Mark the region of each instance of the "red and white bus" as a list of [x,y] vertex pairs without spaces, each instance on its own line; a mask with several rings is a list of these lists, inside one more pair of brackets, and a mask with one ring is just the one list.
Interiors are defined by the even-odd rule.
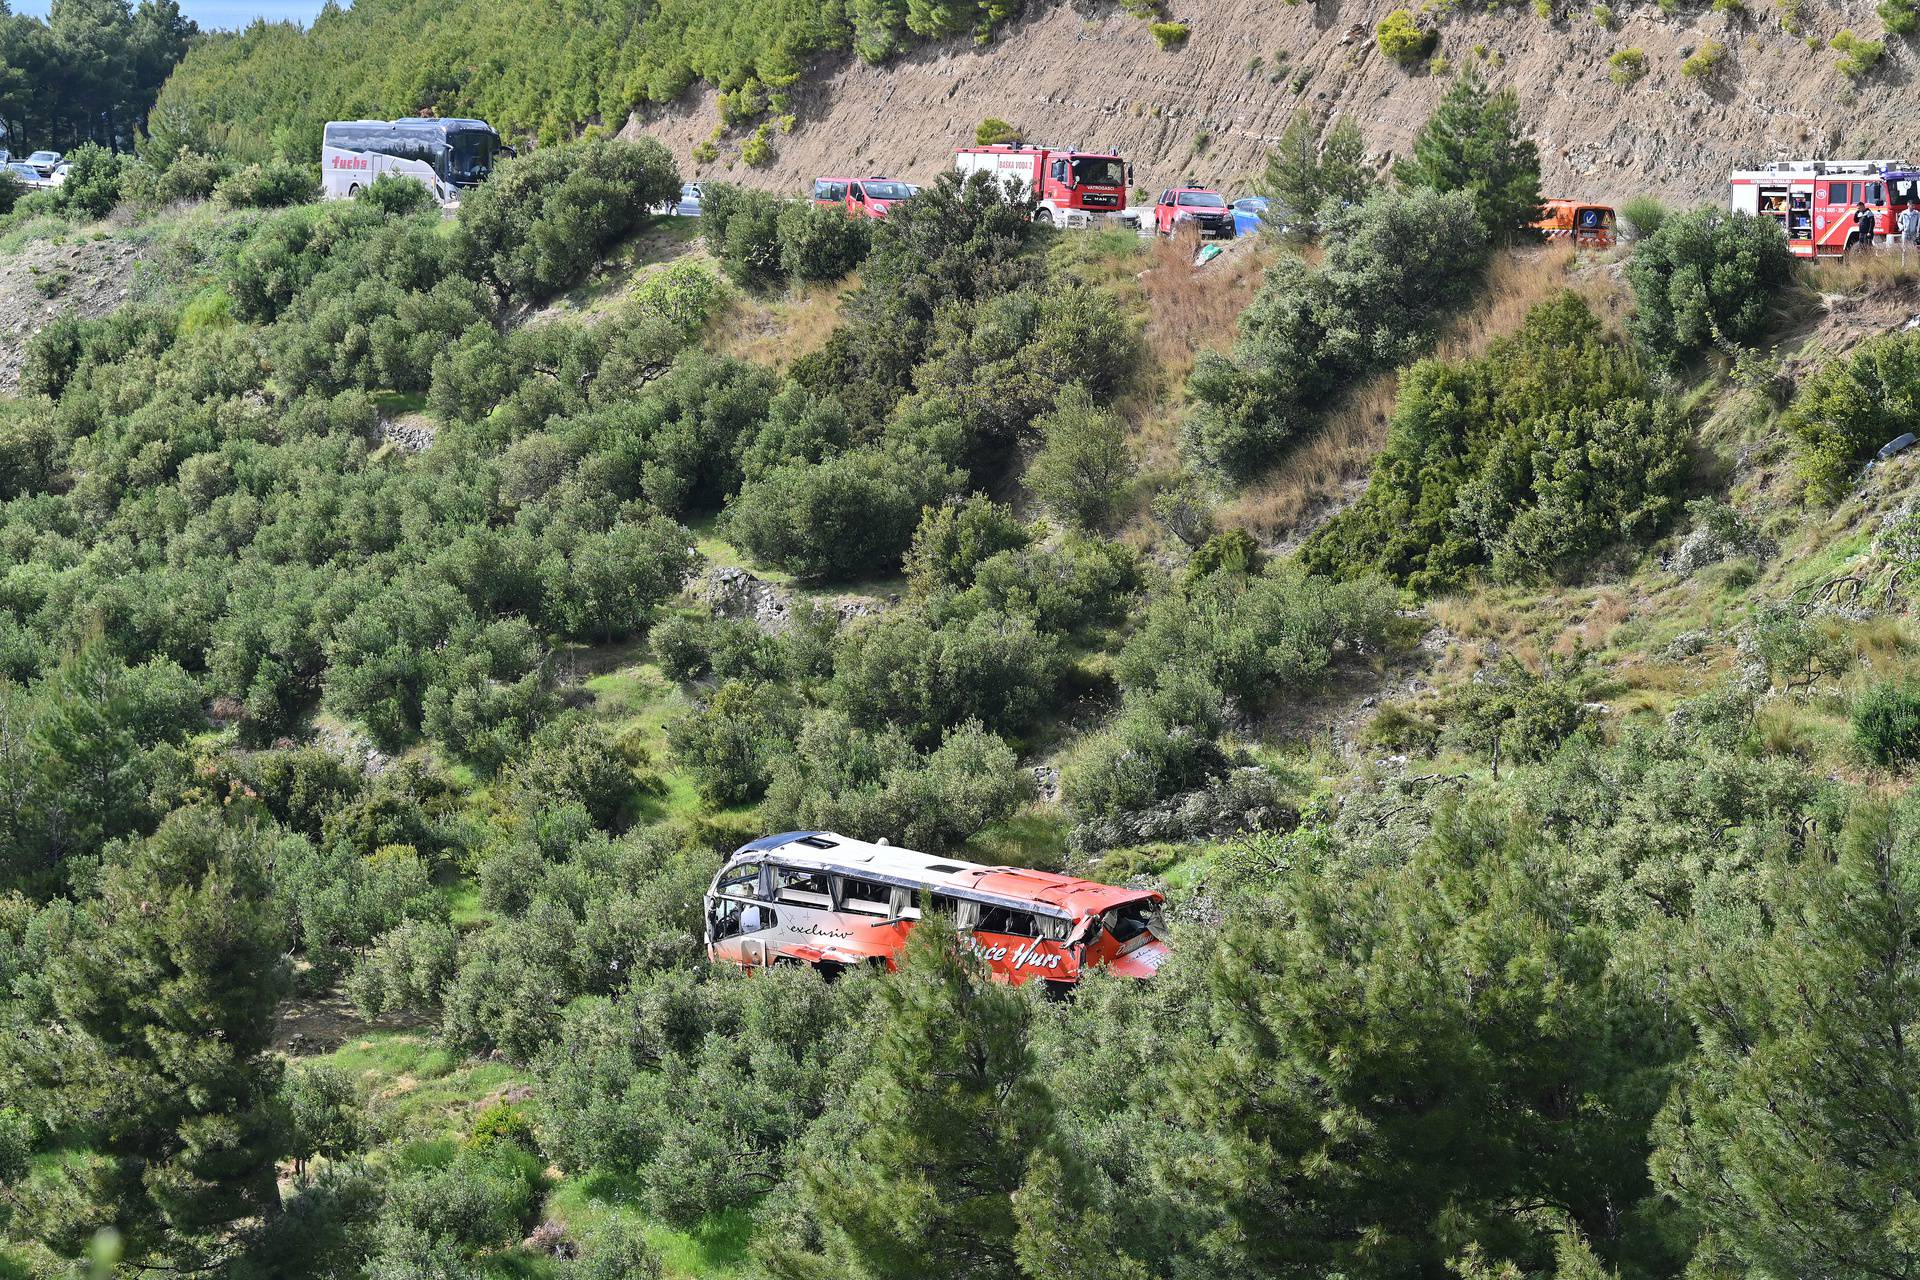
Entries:
[[385,172],[421,181],[442,205],[457,204],[462,191],[488,178],[498,159],[514,155],[513,148],[503,145],[497,132],[483,120],[421,117],[389,121],[332,121],[323,126],[322,167],[322,198],[351,198]]
[[1778,162],[1757,170],[1735,171],[1730,180],[1730,210],[1775,219],[1783,229],[1790,253],[1809,258],[1842,256],[1851,248],[1867,247],[1897,236],[1899,215],[1920,203],[1920,174],[1901,162],[1881,160],[1797,160]]
[[1016,984],[1037,979],[1061,986],[1072,986],[1092,967],[1135,979],[1153,977],[1168,955],[1160,893],[1117,887],[1046,872],[978,864],[855,839],[830,832],[787,832],[744,844],[722,867],[706,896],[706,942],[710,959],[751,967],[810,965],[832,974],[862,965],[895,969],[911,928],[921,915],[923,898],[934,912],[948,914],[995,978]]

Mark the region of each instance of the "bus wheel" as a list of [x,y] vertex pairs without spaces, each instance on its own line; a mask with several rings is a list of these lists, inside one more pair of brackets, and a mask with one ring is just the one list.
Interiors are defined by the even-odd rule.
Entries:
[[1047,979],[1044,983],[1043,990],[1048,998],[1054,1000],[1062,1000],[1070,998],[1076,989],[1076,983]]
[[349,186],[347,194],[349,198],[356,198],[360,190],[359,184],[354,183]]

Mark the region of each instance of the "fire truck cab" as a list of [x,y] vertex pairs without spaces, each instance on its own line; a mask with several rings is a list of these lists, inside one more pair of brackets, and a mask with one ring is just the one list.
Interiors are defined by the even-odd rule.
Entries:
[[1920,204],[1920,173],[1904,163],[1884,160],[1780,161],[1757,170],[1735,171],[1731,177],[1731,210],[1776,219],[1785,234],[1790,253],[1809,258],[1841,256],[1855,246],[1867,246],[1896,236],[1899,214]]
[[705,898],[706,942],[710,959],[755,968],[779,965],[811,966],[830,974],[861,966],[894,970],[910,930],[925,909],[950,918],[993,977],[1016,985],[1039,978],[1057,989],[1075,985],[1086,970],[1097,967],[1121,977],[1148,978],[1157,973],[1168,953],[1160,893],[1112,886],[1047,872],[966,862],[824,832],[801,831],[769,836],[744,845],[722,866]]
[[1004,188],[1034,202],[1033,220],[1081,230],[1119,217],[1126,208],[1131,169],[1117,154],[1084,152],[1071,148],[1005,144],[958,149],[955,155],[955,170],[964,178],[975,173],[985,172]]
[[888,178],[875,176],[863,179],[825,177],[816,179],[813,188],[812,200],[814,204],[839,206],[852,218],[884,219],[892,206],[912,196],[912,187]]

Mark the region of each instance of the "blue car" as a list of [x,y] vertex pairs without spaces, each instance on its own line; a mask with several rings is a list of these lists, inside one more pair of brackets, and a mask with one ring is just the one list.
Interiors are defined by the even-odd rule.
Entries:
[[1258,233],[1267,224],[1266,220],[1269,209],[1269,199],[1262,196],[1247,196],[1232,203],[1234,237]]

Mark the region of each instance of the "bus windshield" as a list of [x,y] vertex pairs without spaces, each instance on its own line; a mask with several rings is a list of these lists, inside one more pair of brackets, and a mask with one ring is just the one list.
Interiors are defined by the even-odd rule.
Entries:
[[449,134],[450,153],[447,159],[446,179],[458,185],[474,185],[485,179],[491,173],[499,137],[490,131],[468,129]]
[[1121,160],[1113,158],[1078,158],[1073,161],[1073,173],[1077,182],[1082,185],[1120,187],[1125,185],[1125,166]]

